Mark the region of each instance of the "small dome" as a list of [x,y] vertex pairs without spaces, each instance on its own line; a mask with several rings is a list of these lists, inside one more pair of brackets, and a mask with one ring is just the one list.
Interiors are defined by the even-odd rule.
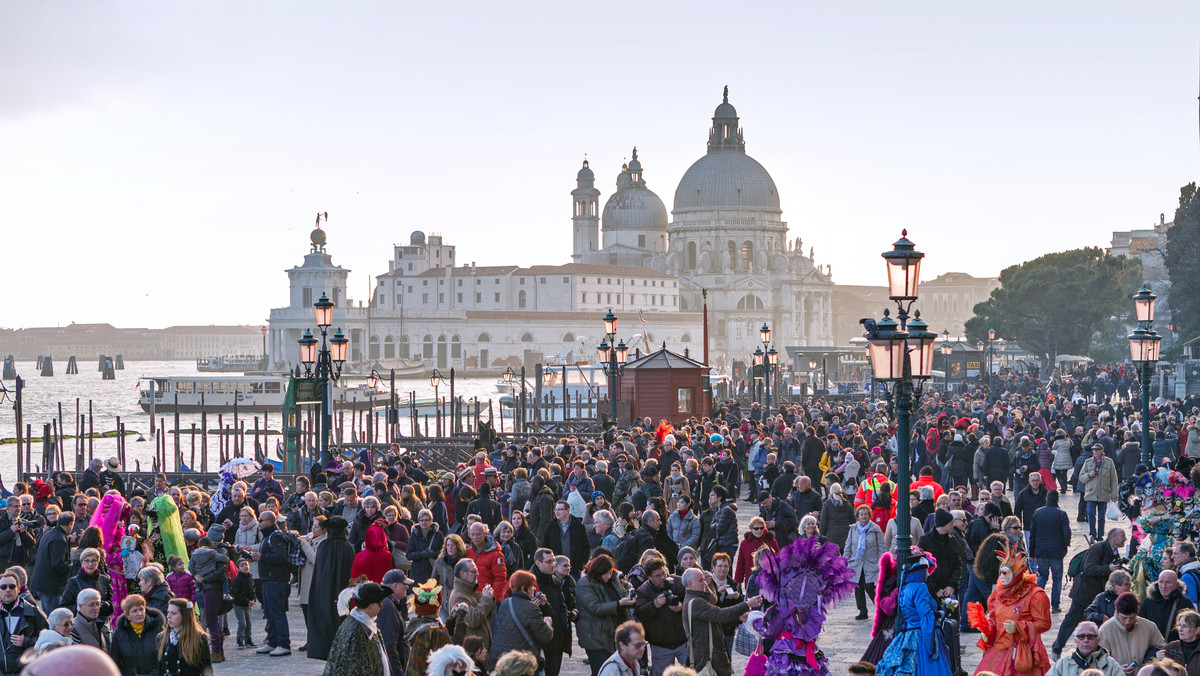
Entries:
[[733,105],[725,101],[717,106],[714,112],[713,118],[737,118],[737,112]]
[[423,246],[426,244],[426,240],[425,233],[421,231],[413,231],[410,236],[410,245],[415,246]]
[[594,173],[590,170],[588,161],[584,159],[582,166],[577,175],[577,180],[582,181],[587,181],[594,180]]
[[664,203],[654,192],[641,185],[627,183],[608,199],[603,209],[602,226],[605,231],[628,230],[649,230],[666,232],[668,218]]

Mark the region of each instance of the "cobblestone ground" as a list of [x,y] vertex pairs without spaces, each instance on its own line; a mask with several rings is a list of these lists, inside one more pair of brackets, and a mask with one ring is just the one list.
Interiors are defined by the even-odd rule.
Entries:
[[[870,638],[871,620],[855,621],[856,612],[853,597],[845,600],[831,612],[818,643],[827,656],[832,674],[844,674],[847,666],[858,661]],[[290,657],[270,657],[256,654],[253,650],[234,650],[235,641],[226,638],[226,662],[213,667],[217,675],[279,675],[296,676],[322,674],[325,662],[306,658],[304,653],[294,649]],[[1076,522],[1077,498],[1073,492],[1062,496],[1061,505],[1069,516],[1073,535],[1071,546],[1066,561],[1086,547],[1087,524]],[[978,634],[967,634],[962,636],[963,668],[972,674],[981,657],[981,651],[975,644]],[[584,661],[585,654],[576,644],[573,657],[565,657],[562,672],[562,676],[590,676],[590,670]],[[1069,603],[1070,583],[1064,580],[1062,599],[1063,612],[1052,615],[1053,624],[1050,630],[1043,634],[1043,641],[1049,651]],[[294,648],[305,641],[304,625],[298,604],[294,599],[288,614]],[[739,500],[739,518],[741,531],[745,532],[751,517],[757,514],[757,506]],[[262,629],[261,611],[256,609],[255,627],[256,639],[262,645]],[[734,655],[734,674],[741,674],[746,662],[746,657]],[[1122,518],[1116,525],[1128,526],[1128,519]],[[1068,643],[1067,654],[1074,648]]]

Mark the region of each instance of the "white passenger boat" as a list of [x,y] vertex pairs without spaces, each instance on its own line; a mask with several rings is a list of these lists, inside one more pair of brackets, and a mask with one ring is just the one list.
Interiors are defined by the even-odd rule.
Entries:
[[[149,412],[152,406],[157,413],[169,412],[192,413],[205,411],[214,413],[232,411],[236,407],[239,412],[279,412],[282,408],[289,379],[288,375],[260,375],[256,376],[194,376],[142,377],[138,403],[143,410]],[[390,399],[390,394],[366,384],[349,385],[344,379],[333,387],[334,407],[343,408],[386,406]]]

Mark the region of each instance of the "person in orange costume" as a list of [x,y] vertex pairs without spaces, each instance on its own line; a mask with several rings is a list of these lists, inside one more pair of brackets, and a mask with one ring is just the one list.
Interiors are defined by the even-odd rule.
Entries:
[[992,671],[999,676],[1044,676],[1052,665],[1040,635],[1051,627],[1050,603],[1045,591],[1037,586],[1035,575],[1028,571],[1024,553],[1006,545],[999,556],[1001,560],[999,579],[990,596],[987,613],[978,603],[968,604],[969,623],[984,635],[977,645],[986,651],[975,673]]

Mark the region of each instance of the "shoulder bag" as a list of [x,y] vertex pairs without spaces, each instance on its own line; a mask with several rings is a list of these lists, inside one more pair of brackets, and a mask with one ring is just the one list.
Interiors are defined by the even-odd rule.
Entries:
[[[697,672],[697,676],[718,676],[713,665],[713,647],[712,626],[710,622],[709,631],[709,658],[704,668]],[[688,625],[693,636],[695,629],[693,613],[693,607],[696,599],[693,598],[688,605]],[[696,663],[693,653],[693,647],[694,642],[690,636],[688,643],[689,661],[694,667]]]
[[532,638],[515,613],[513,598],[506,599],[511,617],[523,637],[530,646],[530,651],[537,657],[538,663],[538,673],[541,674],[544,670],[545,664],[541,648]]

